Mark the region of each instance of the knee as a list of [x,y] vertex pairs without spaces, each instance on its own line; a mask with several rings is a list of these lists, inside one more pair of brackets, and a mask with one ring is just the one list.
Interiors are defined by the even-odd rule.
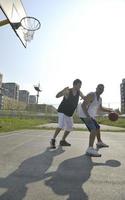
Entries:
[[98,132],[97,130],[91,130],[90,134],[91,132],[91,134],[96,136]]

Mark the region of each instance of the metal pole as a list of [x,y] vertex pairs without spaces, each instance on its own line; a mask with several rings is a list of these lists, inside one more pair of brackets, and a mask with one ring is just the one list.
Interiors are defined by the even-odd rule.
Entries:
[[37,104],[38,104],[39,92],[38,90],[37,95]]
[[7,19],[0,21],[0,26],[3,26],[9,24],[9,20]]

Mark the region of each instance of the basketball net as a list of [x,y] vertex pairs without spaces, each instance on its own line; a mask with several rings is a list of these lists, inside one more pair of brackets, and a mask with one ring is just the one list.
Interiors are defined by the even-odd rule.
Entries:
[[34,35],[34,31],[25,31],[27,30],[23,31],[25,41],[27,42],[31,42],[29,41],[33,40]]

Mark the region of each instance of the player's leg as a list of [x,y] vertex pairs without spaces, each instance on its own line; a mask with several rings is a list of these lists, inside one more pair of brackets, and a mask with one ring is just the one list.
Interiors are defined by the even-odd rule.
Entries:
[[84,122],[90,133],[89,138],[89,143],[88,147],[86,151],[86,155],[97,157],[99,157],[102,155],[100,154],[99,154],[97,150],[93,147],[95,139],[97,132],[96,126],[94,124],[92,119],[90,118],[82,118],[80,119]]
[[61,141],[60,140],[60,145],[63,146],[70,146],[72,145],[65,140],[68,135],[69,135],[70,131],[65,131]]
[[70,132],[72,131],[73,127],[73,121],[72,117],[69,117],[65,115],[64,118],[65,127],[65,131],[61,141],[60,140],[60,145],[63,146],[71,146],[71,144],[66,141],[66,139]]
[[63,127],[64,129],[64,114],[62,113],[58,113],[58,127],[56,129],[52,139],[51,139],[50,143],[50,147],[52,148],[56,148],[55,142],[56,144],[56,138],[61,130],[62,130]]
[[109,147],[110,146],[106,144],[101,140],[101,136],[100,129],[98,129],[97,132],[97,145],[96,143],[97,148]]
[[89,140],[89,147],[93,147],[96,135],[96,130],[92,130],[90,131]]
[[110,146],[102,142],[100,128],[100,126],[94,118],[93,121],[97,129],[97,135],[96,133],[97,139],[97,145],[96,143],[97,148],[108,147]]

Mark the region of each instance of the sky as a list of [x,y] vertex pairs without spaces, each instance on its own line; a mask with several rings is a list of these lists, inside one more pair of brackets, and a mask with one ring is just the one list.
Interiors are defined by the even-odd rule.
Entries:
[[[28,15],[33,16],[39,19],[41,23],[41,29],[35,32],[34,38],[25,49],[9,25],[0,28],[0,52],[1,56],[0,61],[0,71],[3,75],[3,82],[14,82],[20,85],[20,89],[24,89],[29,91],[31,95],[36,95],[36,92],[33,86],[40,83],[42,91],[39,98],[39,103],[52,104],[56,106],[60,103],[61,98],[56,99],[56,93],[68,86],[72,88],[72,82],[77,78],[82,79],[82,85],[81,90],[84,95],[92,91],[95,91],[97,84],[101,83],[105,85],[105,89],[102,95],[103,105],[109,107],[116,108],[120,108],[120,84],[125,76],[125,0],[36,0],[38,1],[30,0],[22,0],[22,2]],[[1,19],[3,19],[2,13],[0,12]]]

